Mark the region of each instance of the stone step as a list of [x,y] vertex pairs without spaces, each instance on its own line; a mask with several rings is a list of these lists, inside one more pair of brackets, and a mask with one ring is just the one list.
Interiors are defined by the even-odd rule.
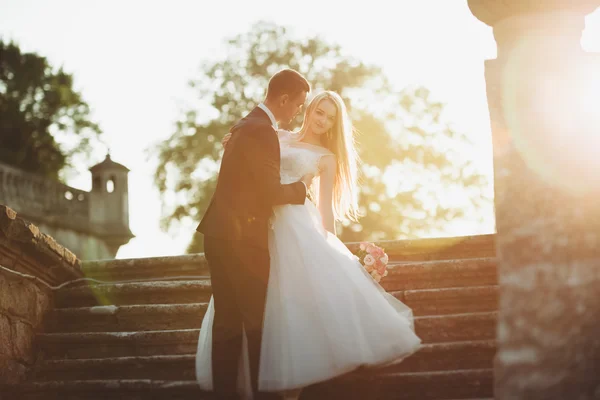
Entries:
[[498,286],[473,286],[471,287],[460,287],[395,291],[390,293],[410,307],[412,309],[415,316],[423,316],[453,314],[471,313],[495,311],[498,310]]
[[[368,374],[350,374],[332,381],[314,385],[303,390],[300,400],[329,400],[334,399],[357,400],[371,399],[386,400],[413,400],[472,399],[492,396],[492,387],[493,377],[491,369],[418,373]],[[107,398],[120,400],[159,399],[182,400],[196,400],[213,399],[214,397],[198,388],[195,381],[115,380],[74,380],[72,381],[58,381],[34,382],[21,385],[17,391],[13,389],[11,395],[15,398],[26,400],[81,400],[103,400]]]
[[[163,278],[162,287],[173,285],[173,281],[196,282],[210,282],[207,269],[193,266],[201,262],[197,260],[193,262],[195,256],[186,256],[185,260],[191,260],[190,264],[178,263],[180,257],[150,259],[148,270],[143,264],[145,259],[127,260],[116,260],[85,263],[89,271],[88,277],[96,279],[103,278],[106,282],[85,282],[65,287],[58,291],[58,307],[67,307],[102,304],[123,304],[119,301],[129,301],[132,305],[139,301],[145,303],[149,302],[160,303],[147,296],[142,298],[117,298],[114,287],[126,290],[132,287],[149,288],[153,285],[159,289]],[[382,282],[382,286],[389,291],[400,291],[422,289],[447,288],[479,286],[497,286],[496,261],[492,258],[472,258],[455,260],[390,262],[389,274]],[[169,260],[163,273],[161,275],[159,260]],[[155,281],[131,282],[144,279],[152,279]],[[175,268],[182,268],[181,272]]]
[[87,286],[70,287],[58,290],[55,297],[56,308],[65,308],[100,305],[141,304],[163,304],[208,302],[211,294],[210,279],[199,279],[197,280],[141,282],[95,284]]
[[458,259],[454,260],[397,262],[390,266],[387,277],[380,282],[387,291],[398,291],[422,289],[426,289],[497,285],[498,281],[495,258],[485,257],[481,258]]
[[371,374],[362,376],[354,374],[338,379],[309,387],[303,391],[301,400],[320,400],[343,399],[361,400],[366,399],[389,400],[421,400],[474,399],[484,397],[493,397],[493,369],[481,369],[479,370],[465,370],[413,373]]
[[[101,305],[177,304],[205,302],[210,298],[211,288],[209,279],[198,279],[198,280],[94,284],[87,286],[70,287],[59,290],[56,296],[56,308],[70,308]],[[397,281],[383,284],[386,290],[408,304],[413,310],[416,315],[429,315],[433,314],[489,311],[497,309],[497,286],[493,285],[438,288],[406,288],[410,286],[419,286],[415,283],[401,289],[397,289]],[[406,266],[399,266],[395,269],[410,268]],[[392,274],[391,279],[397,279]]]
[[[137,258],[133,259],[104,260],[86,261],[82,262],[81,267],[86,277],[105,281],[116,281],[133,279],[169,277],[173,279],[186,279],[190,276],[205,277],[210,274],[203,253],[177,256]],[[395,241],[384,241],[377,243],[386,249],[392,263],[396,262],[444,260],[458,260],[478,258],[495,257],[494,235],[477,235],[472,236],[445,238],[435,238]],[[348,248],[355,252],[358,248],[358,243],[347,243]]]
[[113,332],[166,330],[199,328],[209,303],[191,303],[189,304],[153,304],[112,306],[101,306],[74,308],[55,309],[46,327],[46,332]]
[[[207,303],[190,303],[188,304],[149,304],[68,308],[55,309],[46,329],[49,332],[69,332],[130,331],[176,329],[199,328],[203,316],[207,308]],[[415,316],[457,314],[496,311],[498,306],[497,287],[491,286],[478,287],[438,289],[392,292],[394,296],[402,301],[412,309]],[[194,295],[190,288],[194,284],[184,282],[186,289],[180,294],[177,284],[163,286],[162,290],[171,294],[162,293],[159,298],[168,298],[173,302],[189,300]],[[135,285],[128,288],[119,290],[127,291],[128,295],[116,294],[114,298],[127,299],[143,297],[144,286]],[[195,293],[198,298],[205,296],[203,283],[199,283]],[[139,291],[139,295],[132,292]]]
[[[180,329],[176,330],[164,330],[117,332],[69,333],[46,333],[38,335],[39,345],[46,358],[99,358],[110,357],[190,354],[195,352],[198,337],[199,329]],[[415,318],[415,328],[417,333],[422,339],[424,343],[434,343],[479,340],[489,340],[495,338],[496,312],[483,313],[461,314],[452,315],[420,317]]]
[[107,281],[111,281],[131,280],[153,278],[163,278],[167,277],[173,280],[190,280],[189,276],[206,278],[210,275],[206,261],[202,254],[191,254],[187,255],[162,257],[154,257],[127,259],[119,259],[87,261],[82,262],[81,267],[86,277],[98,280]]
[[10,396],[5,399],[34,400],[104,400],[108,399],[115,400],[160,400],[164,399],[175,400],[217,400],[215,396],[200,390],[195,381],[163,381],[141,380],[69,380],[62,381],[33,382],[22,384],[12,388],[7,388],[3,391]]
[[[375,243],[385,249],[391,260],[395,261],[440,260],[450,260],[470,258],[490,257],[494,257],[496,253],[495,248],[495,234],[454,237],[424,238],[418,239],[382,241]],[[346,245],[351,251],[355,252],[358,247],[359,243],[347,243]]]
[[402,363],[384,368],[383,371],[391,373],[402,372],[416,372],[465,370],[493,368],[493,360],[496,353],[496,344],[495,340],[475,340],[473,341],[434,343],[424,344],[419,351],[403,361]]
[[485,312],[481,313],[457,314],[448,315],[415,317],[415,330],[418,336],[422,339],[423,343],[434,343],[464,341],[481,340],[492,340],[496,338],[496,332],[497,312]]
[[[150,356],[140,357],[124,357],[89,359],[46,360],[37,366],[34,379],[39,381],[58,380],[113,379],[153,379],[158,380],[181,379],[195,379],[195,353],[190,354]],[[458,342],[426,344],[416,353],[399,364],[379,370],[384,373],[437,371],[470,369],[491,368],[495,350],[495,343],[492,339],[487,341]]]

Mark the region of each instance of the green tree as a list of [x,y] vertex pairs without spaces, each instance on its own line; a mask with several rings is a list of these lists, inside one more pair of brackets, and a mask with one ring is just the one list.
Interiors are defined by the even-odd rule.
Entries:
[[71,165],[74,157],[89,154],[93,140],[97,139],[100,132],[98,125],[90,120],[89,107],[83,99],[80,93],[73,89],[73,77],[61,68],[53,68],[46,58],[34,53],[24,53],[14,42],[6,43],[0,39],[0,161],[30,172],[57,179],[61,170]]
[[[381,180],[408,163],[422,163],[421,168],[427,172],[437,171],[438,185],[453,184],[465,187],[481,185],[484,179],[479,175],[467,176],[468,162],[455,163],[451,156],[432,144],[437,136],[447,136],[443,143],[456,139],[464,142],[464,138],[440,122],[441,105],[430,100],[428,91],[422,88],[400,92],[394,91],[379,68],[367,65],[345,54],[339,46],[327,43],[315,37],[300,39],[292,37],[284,27],[262,22],[256,24],[251,30],[227,41],[227,57],[201,65],[199,77],[191,82],[197,101],[188,106],[171,137],[154,148],[152,154],[158,153],[158,164],[154,178],[165,203],[163,227],[167,229],[180,221],[190,219],[197,222],[207,207],[214,189],[222,148],[220,141],[234,123],[262,100],[269,76],[287,66],[304,74],[316,90],[325,89],[337,91],[346,101],[359,134],[358,140],[363,166],[360,198],[364,216],[358,223],[345,222],[340,232],[342,240],[356,240],[404,237],[420,233],[429,226],[440,225],[448,218],[461,215],[462,211],[454,207],[439,206],[431,212],[415,216],[415,212],[424,212],[424,203],[429,199],[420,192],[427,192],[423,187],[395,188]],[[202,251],[201,235],[195,235],[188,249],[189,253]],[[289,128],[297,127],[302,120],[300,115]]]
[[453,129],[443,118],[443,104],[433,100],[429,90],[417,86],[392,94],[393,101],[388,102],[387,108],[376,110],[370,114],[363,111],[354,122],[359,131],[360,154],[363,160],[361,189],[359,200],[362,217],[358,224],[345,221],[340,237],[345,241],[375,240],[409,238],[444,234],[450,221],[484,219],[481,210],[493,200],[485,193],[487,179],[465,155],[472,151],[472,144],[465,135]]

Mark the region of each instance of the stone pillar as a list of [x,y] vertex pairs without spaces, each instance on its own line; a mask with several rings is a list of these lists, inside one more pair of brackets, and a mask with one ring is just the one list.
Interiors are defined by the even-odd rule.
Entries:
[[596,55],[584,53],[579,44],[585,16],[600,5],[600,0],[529,1],[519,0],[468,0],[469,6],[476,18],[493,27],[499,57],[485,62],[485,75],[494,146],[495,194],[497,233],[496,242],[500,288],[499,318],[497,331],[498,349],[494,367],[496,399],[526,400],[600,399],[600,64]]

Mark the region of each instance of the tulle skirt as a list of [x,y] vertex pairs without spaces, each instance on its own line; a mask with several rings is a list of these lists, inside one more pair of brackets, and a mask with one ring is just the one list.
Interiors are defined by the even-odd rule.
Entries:
[[[304,205],[287,205],[276,207],[269,238],[269,247],[271,264],[264,319],[258,388],[263,391],[281,391],[299,388],[336,377],[360,367],[378,366],[398,362],[419,349],[421,341],[414,331],[412,310],[385,291],[370,276],[341,241],[323,228],[320,215],[314,204],[307,200]],[[196,361],[196,377],[201,388],[212,391],[211,351],[214,308],[212,298],[201,326]],[[251,398],[250,382],[246,346],[244,342],[238,377],[238,388],[245,398]]]

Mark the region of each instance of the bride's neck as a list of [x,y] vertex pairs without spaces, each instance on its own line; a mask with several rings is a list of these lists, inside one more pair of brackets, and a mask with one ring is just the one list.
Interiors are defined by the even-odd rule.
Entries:
[[320,136],[319,135],[315,135],[308,127],[305,132],[301,141],[310,144],[321,146],[323,146],[323,144]]

